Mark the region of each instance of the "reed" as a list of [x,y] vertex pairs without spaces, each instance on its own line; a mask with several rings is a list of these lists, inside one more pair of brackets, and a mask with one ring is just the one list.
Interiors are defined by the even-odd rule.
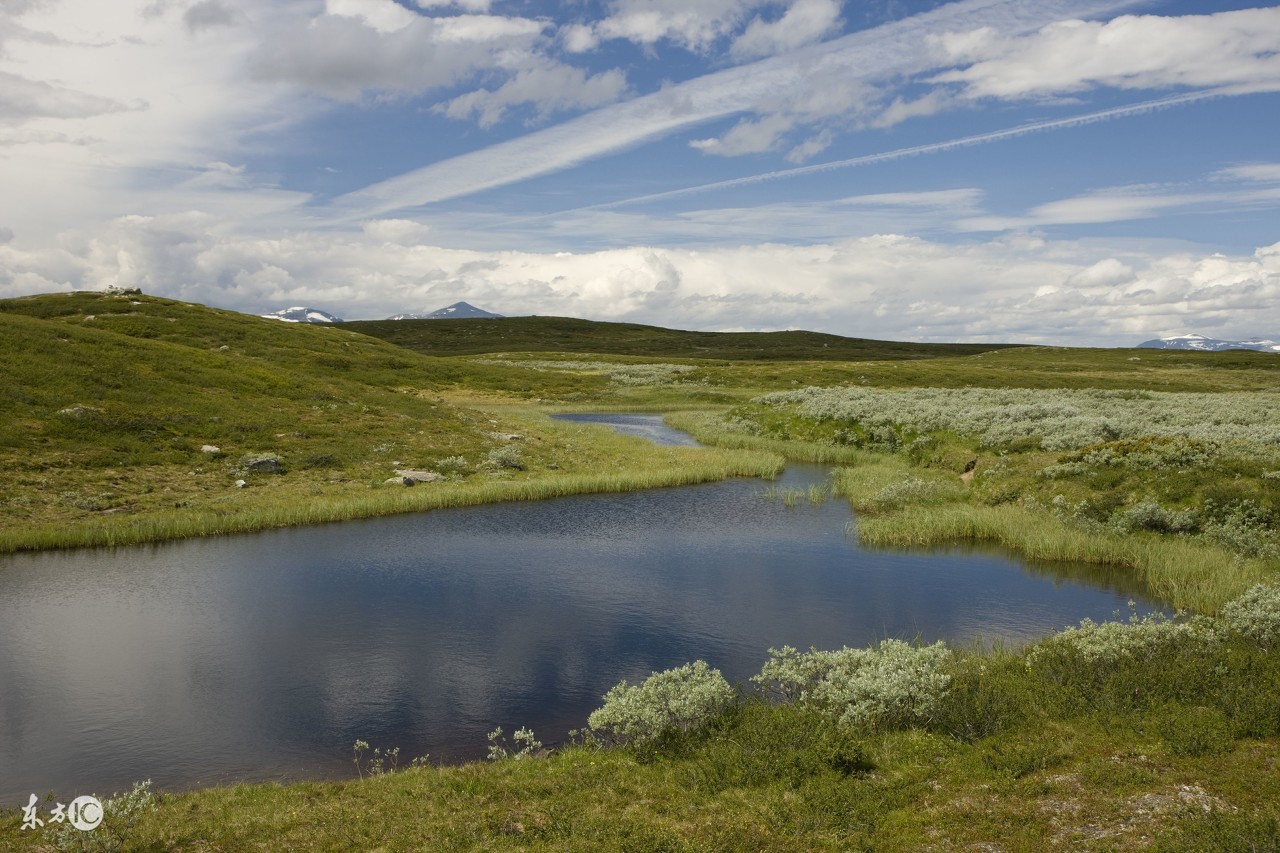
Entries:
[[382,487],[357,495],[320,497],[301,503],[278,501],[251,507],[162,512],[139,517],[113,516],[0,531],[0,553],[42,549],[131,545],[209,535],[240,533],[266,529],[502,502],[539,500],[583,494],[606,493],[694,484],[736,477],[772,478],[781,470],[782,460],[778,456],[752,451],[691,450],[675,456],[676,461],[654,469],[535,476],[528,479],[422,485],[414,488]]
[[689,433],[701,443],[723,448],[756,450],[781,455],[790,460],[828,464],[841,464],[846,465],[864,463],[874,459],[873,454],[856,448],[820,444],[801,441],[774,439],[726,429],[721,422],[719,414],[702,411],[674,411],[664,416],[664,420],[668,425]]
[[1196,541],[1147,535],[1114,533],[1075,526],[1044,512],[1008,505],[992,507],[953,503],[941,506],[909,507],[895,514],[859,518],[856,529],[860,541],[871,546],[904,548],[942,545],[957,542],[994,542],[1034,560],[1069,561],[1130,568],[1156,596],[1177,608],[1211,614],[1255,584],[1276,574],[1265,561],[1234,558],[1227,550]]

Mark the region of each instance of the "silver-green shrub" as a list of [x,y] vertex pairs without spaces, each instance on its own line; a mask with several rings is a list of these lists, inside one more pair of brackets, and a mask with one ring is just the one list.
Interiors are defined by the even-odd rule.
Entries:
[[1037,439],[1044,450],[1077,449],[1104,442],[1148,436],[1181,437],[1190,441],[1155,444],[1133,455],[1127,465],[1146,468],[1193,464],[1218,452],[1222,442],[1242,441],[1273,447],[1280,445],[1280,424],[1274,416],[1274,395],[1263,392],[1188,393],[1086,389],[950,389],[934,388],[880,389],[860,387],[812,388],[766,395],[755,400],[767,406],[793,408],[802,417],[813,420],[861,425],[869,433],[874,428],[894,428],[920,434],[942,430],[979,437],[984,445],[995,446],[1023,439]]
[[59,851],[116,851],[130,849],[127,845],[132,829],[145,813],[155,809],[155,798],[151,791],[151,779],[135,783],[129,792],[117,794],[102,801],[102,823],[91,831],[82,831],[68,821],[49,825],[44,832],[45,841]]
[[1221,624],[1229,631],[1246,637],[1268,648],[1280,639],[1280,585],[1258,584],[1237,598],[1223,606],[1220,616]]
[[617,740],[639,743],[650,742],[669,732],[697,728],[725,710],[734,702],[735,692],[719,671],[710,667],[705,661],[699,660],[690,664],[653,674],[640,684],[632,687],[625,679],[603,696],[605,704],[589,716],[588,725],[593,731],[607,735]]
[[435,464],[435,470],[442,473],[457,473],[466,470],[468,466],[466,458],[460,455],[454,455],[439,459]]
[[951,680],[948,670],[953,654],[942,642],[927,646],[915,646],[899,640],[885,640],[874,648],[800,652],[793,648],[770,649],[770,659],[752,680],[771,691],[793,700],[812,703],[822,708],[845,726],[902,726],[927,722],[936,714],[948,692]]
[[513,446],[507,445],[489,451],[487,459],[489,465],[501,469],[523,470],[524,466],[521,458],[519,449]]
[[1172,621],[1159,612],[1143,617],[1132,616],[1128,622],[1096,622],[1085,618],[1078,627],[1069,628],[1040,642],[1027,653],[1028,666],[1065,652],[1077,655],[1087,663],[1103,666],[1128,660],[1149,658],[1162,649],[1180,641],[1196,641],[1213,642],[1215,634],[1210,623],[1202,618],[1185,621]]

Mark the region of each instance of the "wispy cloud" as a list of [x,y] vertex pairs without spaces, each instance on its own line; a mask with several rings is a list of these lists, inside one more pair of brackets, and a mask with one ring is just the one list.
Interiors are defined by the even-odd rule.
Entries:
[[895,160],[1006,140],[1031,134],[1086,125],[1173,107],[1218,97],[1216,92],[1198,92],[1171,96],[1130,105],[1057,119],[1047,120],[939,142],[901,148],[857,157],[762,173],[755,175],[709,183],[588,206],[578,210],[605,209],[670,199],[693,194],[745,186],[837,170],[877,164]]
[[697,125],[743,113],[768,112],[811,91],[815,80],[834,80],[843,88],[930,71],[936,62],[929,36],[988,27],[1010,36],[1031,32],[1062,18],[1095,15],[1132,5],[1131,0],[1036,0],[962,0],[922,14],[750,64],[716,72],[583,115],[575,119],[479,150],[441,161],[335,199],[326,211],[339,219],[355,220],[477,193],[557,171]]

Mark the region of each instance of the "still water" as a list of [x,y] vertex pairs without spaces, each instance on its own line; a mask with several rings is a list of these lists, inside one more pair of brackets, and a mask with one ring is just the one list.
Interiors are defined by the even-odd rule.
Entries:
[[[142,547],[0,557],[0,806],[24,805],[29,794],[109,793],[150,777],[159,790],[250,780],[353,776],[350,748],[356,739],[401,750],[402,763],[428,752],[434,762],[483,757],[488,730],[529,726],[548,744],[581,726],[611,685],[703,657],[735,681],[757,673],[770,646],[835,648],[894,638],[1024,641],[1086,618],[1107,619],[1133,596],[1144,610],[1155,606],[1125,578],[1073,567],[1035,567],[999,554],[971,552],[899,553],[862,550],[844,531],[852,513],[843,500],[789,508],[765,497],[761,480],[739,480],[698,486],[486,506]],[[651,416],[579,416],[662,441],[689,442]],[[793,465],[775,485],[800,488],[826,479],[825,468]]]

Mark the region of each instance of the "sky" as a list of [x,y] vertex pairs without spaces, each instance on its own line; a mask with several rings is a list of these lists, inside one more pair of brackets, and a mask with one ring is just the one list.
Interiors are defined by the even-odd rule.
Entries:
[[1124,346],[1171,334],[1280,338],[1280,5],[1208,0],[481,0],[0,0],[0,297],[119,287],[255,314],[303,304],[352,320],[434,310],[460,300],[503,315],[557,315],[705,330],[807,329],[876,339]]

